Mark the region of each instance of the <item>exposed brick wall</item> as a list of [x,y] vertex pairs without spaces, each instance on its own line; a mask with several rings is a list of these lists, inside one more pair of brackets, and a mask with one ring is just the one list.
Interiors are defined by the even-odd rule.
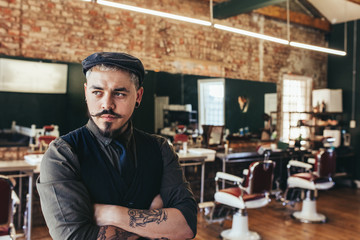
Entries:
[[[79,62],[93,51],[124,51],[140,57],[143,61],[146,69],[178,73],[201,75],[271,82],[278,82],[284,73],[290,73],[308,76],[314,78],[314,87],[326,87],[327,55],[311,51],[298,49],[288,46],[229,33],[209,27],[200,26],[122,10],[81,1],[59,0],[0,0],[0,54],[11,56],[17,56],[71,62]],[[142,0],[124,1],[119,2],[153,9],[208,20],[210,15],[207,1],[199,0]],[[269,19],[256,14],[243,14],[238,16],[216,22],[252,31],[259,32],[286,39],[287,35],[285,22]],[[291,24],[291,39],[301,42],[310,43],[322,46],[326,45],[325,35],[320,31]]]

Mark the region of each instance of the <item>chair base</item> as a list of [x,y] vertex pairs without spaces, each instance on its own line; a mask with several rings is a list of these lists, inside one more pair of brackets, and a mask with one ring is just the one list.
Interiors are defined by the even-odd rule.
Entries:
[[249,232],[248,225],[248,218],[247,214],[241,214],[241,212],[236,212],[233,216],[232,228],[221,232],[221,237],[225,240],[257,240],[261,239],[258,233],[250,231]]
[[11,224],[12,225],[10,229],[9,228],[9,233],[5,235],[0,235],[0,240],[16,240],[17,238],[17,234],[16,234],[14,226]]
[[251,231],[249,231],[240,235],[233,236],[232,231],[232,229],[230,229],[221,232],[221,237],[225,240],[260,240],[261,238],[258,233]]
[[316,212],[316,201],[308,198],[307,198],[303,200],[302,206],[302,210],[300,211],[294,212],[291,216],[295,219],[301,222],[306,223],[325,223],[327,220],[326,216],[322,214]]

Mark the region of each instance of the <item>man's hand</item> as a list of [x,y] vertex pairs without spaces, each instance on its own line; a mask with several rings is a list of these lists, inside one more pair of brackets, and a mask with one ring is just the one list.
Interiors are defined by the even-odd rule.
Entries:
[[159,193],[153,200],[149,209],[159,209],[163,208],[163,202],[161,197]]
[[[95,204],[94,207],[94,215],[97,225],[101,226],[97,237],[97,240],[110,240],[125,239],[134,240],[139,238],[139,236],[135,234],[122,229],[118,227],[113,226],[106,223],[106,220],[111,218],[110,217],[115,213],[111,210],[111,205]],[[110,212],[109,209],[109,205],[110,207]]]

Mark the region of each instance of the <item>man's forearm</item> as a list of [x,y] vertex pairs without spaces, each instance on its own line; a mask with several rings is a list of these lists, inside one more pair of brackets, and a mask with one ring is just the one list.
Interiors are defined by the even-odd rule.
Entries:
[[153,209],[149,210],[129,209],[121,206],[107,205],[103,205],[95,204],[95,216],[98,226],[111,225],[121,228],[126,231],[131,232],[143,237],[159,239],[163,238],[180,239],[187,239],[193,237],[193,233],[181,212],[177,209],[173,208]]
[[118,228],[114,226],[101,226],[97,238],[97,240],[115,240],[119,239],[130,240],[135,240],[139,238],[139,236],[135,234],[128,232],[122,229]]

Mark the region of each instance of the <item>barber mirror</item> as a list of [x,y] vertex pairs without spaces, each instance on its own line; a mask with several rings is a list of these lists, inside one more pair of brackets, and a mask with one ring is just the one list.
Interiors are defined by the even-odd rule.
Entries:
[[203,131],[204,145],[208,147],[209,146],[217,146],[222,144],[222,142],[224,126],[206,125],[202,125]]

